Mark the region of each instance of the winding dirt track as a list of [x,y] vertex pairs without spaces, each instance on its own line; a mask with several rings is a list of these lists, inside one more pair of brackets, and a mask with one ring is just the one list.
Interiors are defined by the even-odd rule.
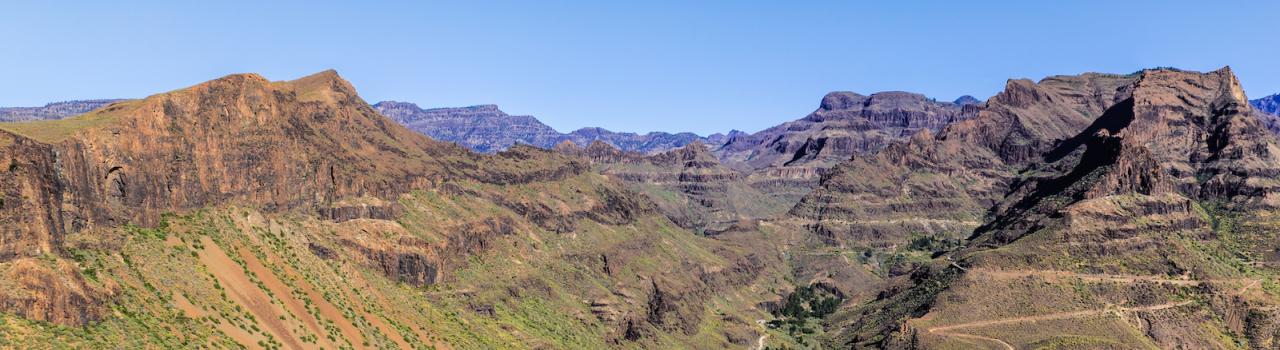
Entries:
[[[1193,302],[1191,300],[1136,307],[1110,306],[1100,309],[1096,309],[1006,318],[970,322],[927,328],[928,333],[944,336],[986,341],[998,344],[1006,350],[1016,350],[1014,346],[1000,339],[955,331],[961,329],[1065,319],[1077,318],[1108,313],[1157,311],[1187,305]],[[1010,278],[1033,276],[1049,279],[1075,278],[1087,281],[1127,283],[1137,283],[1141,282],[1164,283],[1179,285],[1196,285],[1208,282],[1224,282],[1251,281],[1233,293],[1238,295],[1259,284],[1261,279],[1234,279],[1212,280],[1174,279],[1158,276],[1085,274],[1062,271],[1000,271],[980,269],[973,269],[968,271],[999,277]]]
[[769,330],[765,324],[767,320],[759,319],[755,321],[761,328],[764,333],[759,337],[756,345],[755,350],[763,350],[765,347],[765,342],[769,335],[767,332]]

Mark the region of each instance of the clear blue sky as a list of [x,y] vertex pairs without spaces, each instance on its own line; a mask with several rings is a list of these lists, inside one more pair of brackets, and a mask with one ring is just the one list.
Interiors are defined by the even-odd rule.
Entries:
[[593,125],[621,131],[684,130],[706,133],[736,129],[753,131],[808,114],[827,91],[848,90],[864,93],[886,90],[917,91],[945,101],[967,93],[984,99],[1002,88],[1006,79],[1096,71],[1126,73],[1155,65],[1207,71],[1231,64],[1253,98],[1280,91],[1280,1],[893,1],[741,2],[639,1],[571,2],[549,1],[505,2],[463,1],[449,3],[288,1],[94,1],[74,2],[7,0],[0,4],[0,106],[29,106],[57,100],[112,97],[140,97],[190,85],[230,73],[255,72],[283,81],[332,67],[353,83],[370,103],[393,98],[429,107],[496,103],[510,114],[531,114],[562,131]]

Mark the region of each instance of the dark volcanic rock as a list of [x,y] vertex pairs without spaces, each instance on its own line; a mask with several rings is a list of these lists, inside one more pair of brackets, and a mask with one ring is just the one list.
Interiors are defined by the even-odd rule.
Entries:
[[60,119],[85,113],[122,100],[120,99],[97,99],[93,100],[87,100],[56,102],[47,104],[41,107],[0,107],[0,122],[9,122]]

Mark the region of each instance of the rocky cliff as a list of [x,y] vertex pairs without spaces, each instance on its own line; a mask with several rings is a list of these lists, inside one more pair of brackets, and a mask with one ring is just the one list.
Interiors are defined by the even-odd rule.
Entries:
[[[1046,115],[1064,120],[1073,115],[1096,116],[1072,135],[1047,143],[1023,142],[1031,147],[1000,147],[991,155],[1016,169],[1008,178],[1007,195],[997,190],[997,203],[961,249],[944,253],[891,283],[875,300],[832,318],[841,331],[834,344],[899,348],[969,346],[1033,347],[1069,338],[1096,345],[1214,348],[1246,344],[1255,349],[1274,345],[1276,296],[1250,289],[1276,272],[1265,266],[1275,245],[1263,227],[1271,227],[1280,158],[1276,139],[1256,120],[1234,75],[1227,68],[1207,73],[1160,69],[1143,71],[1132,76],[1107,78],[1106,95],[1092,94],[1085,104]],[[988,103],[989,108],[1002,104],[1028,106],[1018,98],[1038,95],[1012,87]],[[968,149],[993,149],[989,134],[969,140]],[[983,112],[972,123],[982,123],[1001,118],[1002,113]],[[1051,291],[1073,288],[1085,292],[1060,294]],[[946,144],[953,139],[937,137],[932,144]],[[1226,343],[1215,334],[1235,334]]]
[[479,152],[490,153],[507,149],[516,144],[524,144],[549,149],[562,142],[569,141],[584,147],[595,141],[602,141],[625,151],[645,153],[657,153],[681,147],[696,141],[717,144],[723,142],[723,135],[713,135],[707,138],[690,133],[676,133],[654,132],[643,134],[615,132],[599,128],[584,128],[568,133],[560,133],[531,116],[512,116],[503,112],[495,105],[480,105],[471,107],[423,109],[412,103],[389,101],[384,101],[373,105],[379,112],[414,130],[438,140],[454,142]]
[[85,113],[122,100],[120,99],[96,99],[88,100],[68,101],[49,103],[41,107],[0,107],[0,122],[10,122],[40,120],[49,120],[60,119]]
[[970,118],[976,109],[976,99],[959,99],[957,103],[938,102],[919,94],[904,92],[883,92],[866,96],[850,92],[833,92],[824,97],[818,109],[804,118],[786,123],[752,134],[735,134],[728,137],[724,145],[714,151],[726,165],[750,172],[749,182],[760,191],[794,202],[817,186],[819,178],[832,167],[847,160],[853,155],[877,150],[922,130],[936,131],[950,123]]
[[834,168],[817,189],[806,195],[792,210],[792,215],[812,221],[810,229],[834,243],[847,242],[885,246],[901,244],[910,233],[938,234],[950,237],[962,237],[982,221],[987,209],[1000,200],[1010,188],[1019,169],[1034,161],[1037,155],[1085,128],[1106,109],[1116,103],[1120,87],[1134,80],[1133,76],[1087,74],[1079,76],[1055,76],[1040,81],[1010,80],[1004,91],[991,98],[985,105],[965,107],[976,117],[948,125],[936,133],[925,129],[876,153],[858,156]]

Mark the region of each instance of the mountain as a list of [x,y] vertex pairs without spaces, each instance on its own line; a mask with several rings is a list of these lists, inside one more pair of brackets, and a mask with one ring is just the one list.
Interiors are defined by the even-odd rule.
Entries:
[[1086,74],[1079,76],[1054,76],[1035,82],[1028,80],[1009,80],[1005,89],[979,108],[969,107],[972,118],[948,125],[936,133],[922,129],[905,141],[894,143],[876,153],[856,157],[834,168],[817,189],[806,195],[792,210],[794,216],[812,221],[811,229],[832,241],[874,246],[891,246],[901,243],[913,232],[944,238],[961,238],[980,223],[987,208],[999,201],[1013,183],[1018,170],[1036,159],[1036,155],[1085,128],[1116,101],[1111,97],[1119,87],[1129,84],[1135,77],[1109,74]]
[[76,115],[83,114],[95,109],[124,100],[118,99],[97,99],[93,100],[68,101],[49,103],[42,107],[0,107],[0,122],[7,122],[41,120],[60,119]]
[[755,320],[766,315],[751,306],[779,297],[786,274],[781,248],[755,231],[704,237],[671,222],[649,198],[593,170],[589,161],[524,145],[493,154],[476,153],[452,143],[433,140],[384,117],[359,97],[352,85],[330,70],[292,81],[272,82],[254,74],[237,74],[139,100],[124,101],[69,119],[0,124],[0,200],[0,338],[6,346],[69,348],[125,347],[400,348],[632,348],[745,347],[763,334]]
[[904,92],[882,92],[866,96],[850,92],[831,92],[823,98],[818,109],[802,119],[784,123],[753,134],[738,133],[729,136],[724,145],[714,150],[717,156],[728,166],[750,172],[748,182],[761,191],[794,203],[818,185],[819,178],[832,167],[845,161],[854,155],[878,150],[896,141],[903,140],[921,130],[937,130],[950,123],[970,118],[976,106],[970,102],[963,105],[936,101],[919,94]]
[[1255,109],[1263,113],[1274,115],[1280,115],[1280,94],[1274,94],[1269,96],[1253,100],[1250,101],[1250,105]]
[[[1057,344],[1072,347],[1153,348],[1264,348],[1276,343],[1279,298],[1260,284],[1275,278],[1274,195],[1280,187],[1280,150],[1277,139],[1256,120],[1234,74],[1227,68],[1207,73],[1163,69],[1145,70],[1130,76],[1087,75],[1031,84],[1015,82],[991,100],[977,118],[947,127],[935,137],[920,137],[879,158],[896,161],[907,171],[930,173],[949,169],[951,176],[931,181],[934,188],[956,189],[944,198],[966,198],[944,208],[981,212],[985,202],[973,198],[995,199],[984,218],[959,248],[936,252],[909,273],[893,278],[873,300],[839,311],[828,320],[836,332],[829,344],[847,347],[926,348],[975,347],[1028,348]],[[875,193],[874,188],[824,184],[827,193]],[[965,159],[1001,161],[992,165],[966,164]],[[988,172],[955,176],[984,167]],[[942,150],[947,157],[931,155]]]
[[718,144],[723,135],[706,138],[690,133],[677,133],[653,132],[646,134],[624,133],[614,132],[599,128],[583,128],[567,134],[560,133],[531,116],[512,116],[503,112],[495,105],[485,105],[457,108],[422,109],[413,103],[385,101],[373,105],[379,112],[414,130],[439,140],[454,142],[479,152],[490,153],[507,149],[516,144],[526,144],[548,149],[566,140],[585,146],[594,141],[602,141],[626,151],[646,153],[654,153],[675,149],[696,141]]

